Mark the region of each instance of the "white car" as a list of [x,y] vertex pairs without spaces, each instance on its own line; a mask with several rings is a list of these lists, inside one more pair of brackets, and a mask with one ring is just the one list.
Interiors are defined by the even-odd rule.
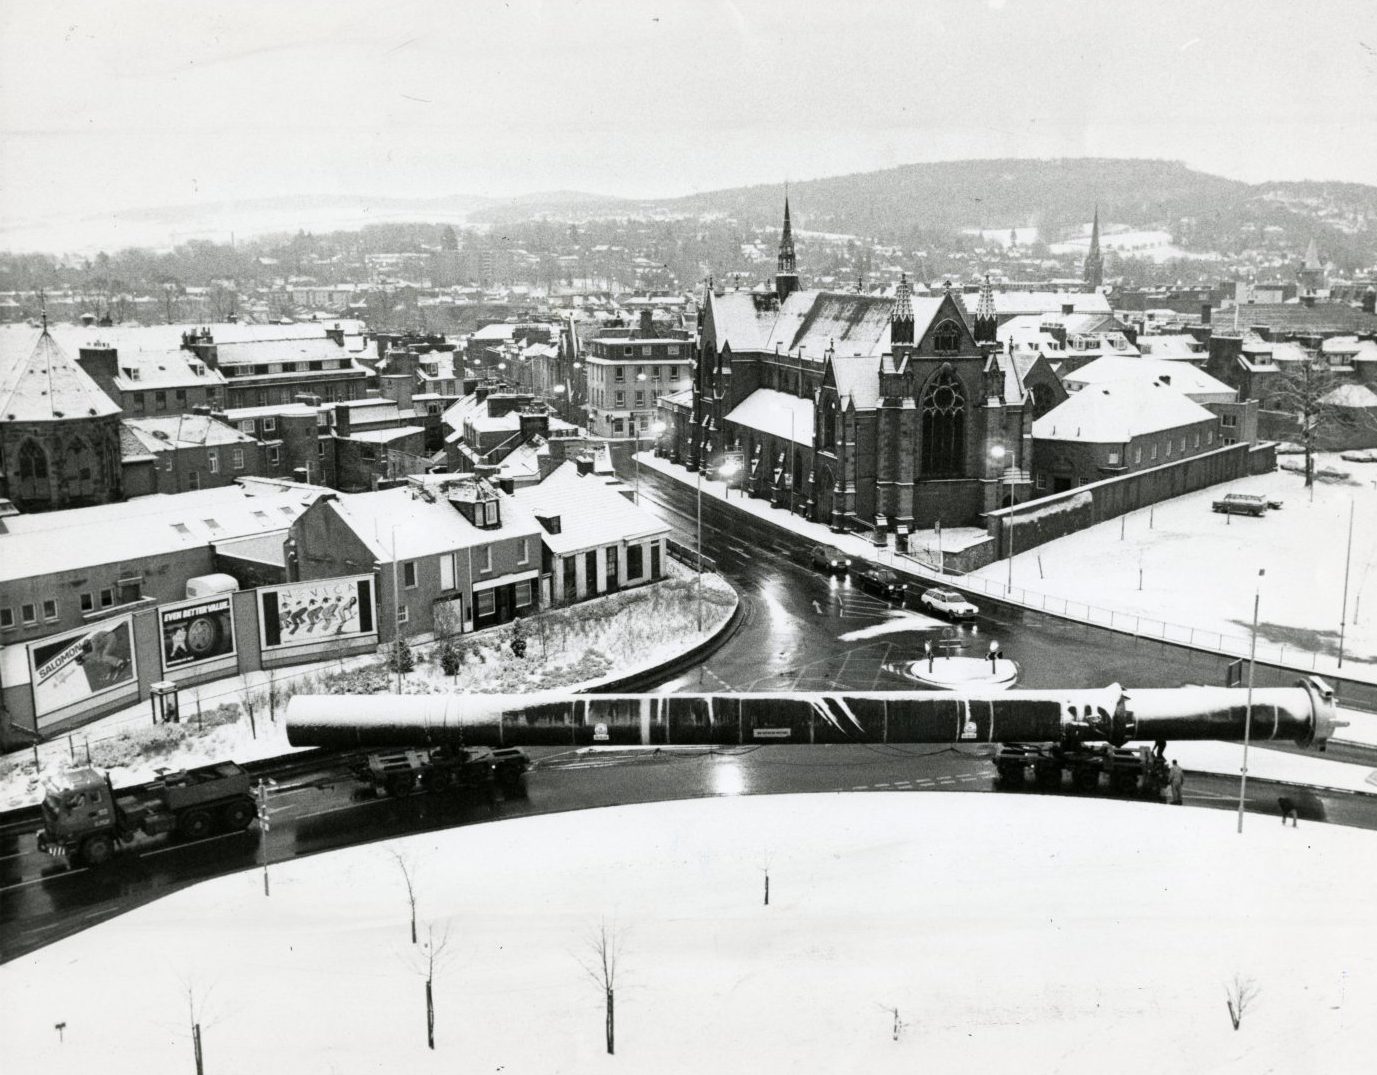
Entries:
[[920,599],[920,606],[953,619],[965,619],[974,618],[978,613],[978,608],[956,591],[934,588],[924,592]]

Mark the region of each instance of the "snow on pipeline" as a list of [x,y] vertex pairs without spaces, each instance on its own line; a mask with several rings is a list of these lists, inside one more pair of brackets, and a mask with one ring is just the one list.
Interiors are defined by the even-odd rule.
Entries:
[[[1230,813],[1124,802],[965,795],[869,794],[733,797],[533,817],[429,834],[276,865],[269,898],[254,871],[193,887],[0,967],[5,1055],[14,1070],[109,1073],[193,1070],[192,1017],[199,1023],[206,1070],[602,1072],[681,1072],[993,1070],[1162,1072],[1367,1071],[1377,1047],[1377,934],[1367,927],[1377,856],[1373,834],[1337,826],[1288,827],[1251,815],[1241,836]],[[615,1059],[605,1055],[604,989],[584,969],[595,964],[590,941],[605,925],[616,946]],[[426,1048],[426,940],[434,942],[435,1051]],[[1240,982],[1250,994],[1236,1031],[1226,1006]],[[420,945],[410,944],[408,879],[415,890]],[[729,755],[704,764],[735,766]]]

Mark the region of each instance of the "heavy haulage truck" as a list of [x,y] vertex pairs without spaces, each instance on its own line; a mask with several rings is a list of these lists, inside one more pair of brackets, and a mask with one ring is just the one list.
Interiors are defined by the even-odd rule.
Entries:
[[186,839],[199,839],[213,834],[243,831],[257,814],[249,773],[233,761],[162,774],[150,784],[116,795],[108,775],[87,767],[71,771],[46,794],[42,804],[43,828],[37,835],[38,849],[55,856],[66,856],[73,862],[97,867],[108,860],[119,846],[133,842],[138,835],[160,836],[174,833]]
[[465,748],[445,746],[430,748],[407,747],[371,753],[353,768],[354,775],[368,785],[373,794],[402,797],[418,791],[479,790],[495,805],[502,797],[527,798],[527,773],[530,765],[527,755],[518,748],[493,749],[486,747]]
[[[1171,740],[1290,741],[1322,748],[1340,722],[1335,719],[1334,691],[1319,677],[1306,677],[1290,688],[1247,689],[1206,687],[1127,689],[1116,684],[1100,689],[998,691],[985,694],[926,691],[593,695],[556,693],[498,696],[417,695],[380,699],[376,696],[298,695],[290,700],[285,723],[292,745],[353,749],[382,745],[463,746],[561,745],[565,747],[884,743],[985,744],[990,750],[1002,788],[1024,784],[1030,772],[1037,787],[1060,786],[1065,775],[1077,789],[1091,790],[1104,778],[1119,793],[1154,793],[1162,783],[1162,745]],[[1158,743],[1156,750],[1129,743]]]

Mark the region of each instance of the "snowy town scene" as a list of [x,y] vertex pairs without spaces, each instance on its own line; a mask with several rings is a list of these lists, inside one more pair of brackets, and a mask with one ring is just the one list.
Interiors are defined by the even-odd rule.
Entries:
[[44,1074],[493,1072],[525,1075],[989,1072],[1357,1075],[1377,1052],[1377,18],[1364,1],[917,0],[846,5],[815,0],[280,0],[0,4],[0,1065]]

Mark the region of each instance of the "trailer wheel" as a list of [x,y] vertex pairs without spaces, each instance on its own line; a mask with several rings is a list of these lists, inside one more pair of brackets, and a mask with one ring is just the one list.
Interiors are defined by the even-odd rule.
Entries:
[[212,820],[210,815],[207,811],[197,809],[184,814],[179,820],[179,831],[185,838],[194,840],[201,839],[209,835],[212,830]]
[[86,838],[81,847],[81,861],[89,867],[98,867],[104,864],[113,856],[114,844],[109,835],[99,834]]
[[454,784],[454,774],[450,769],[432,769],[423,776],[423,784],[428,790],[436,792],[448,790]]
[[232,802],[223,808],[221,815],[222,828],[230,832],[241,831],[247,827],[256,814],[256,806],[243,798]]
[[1072,780],[1073,786],[1076,790],[1088,792],[1097,790],[1099,783],[1099,770],[1089,766],[1082,766],[1072,770]]
[[385,786],[388,795],[395,798],[405,797],[410,794],[414,786],[414,778],[408,774],[396,774],[387,779]]
[[996,766],[997,774],[997,780],[1004,786],[1013,788],[1022,786],[1025,781],[1024,765],[1007,763]]
[[1055,762],[1040,762],[1035,765],[1035,779],[1038,786],[1045,789],[1061,787],[1062,779],[1061,766]]
[[502,781],[502,790],[505,796],[511,798],[525,799],[529,798],[529,791],[526,772],[507,772]]
[[505,800],[502,788],[496,780],[491,780],[486,787],[486,792],[488,804],[491,812],[496,813],[501,805]]
[[1113,770],[1110,775],[1110,786],[1113,793],[1131,795],[1138,791],[1138,774],[1132,770]]

